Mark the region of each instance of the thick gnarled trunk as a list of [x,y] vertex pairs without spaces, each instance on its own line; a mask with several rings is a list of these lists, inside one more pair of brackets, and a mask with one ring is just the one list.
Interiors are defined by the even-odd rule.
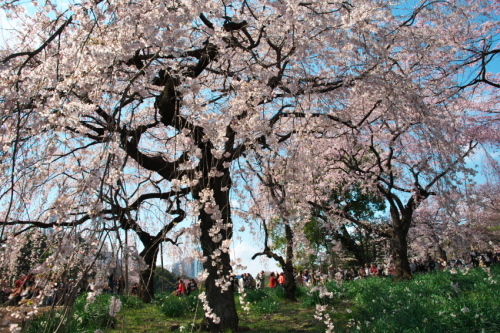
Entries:
[[140,272],[139,297],[142,301],[146,303],[150,303],[153,299],[155,295],[154,284],[154,274],[156,266],[156,261],[158,253],[159,247],[159,242],[153,244],[144,244],[146,248],[139,254],[144,260],[144,261],[147,266],[145,269]]
[[393,237],[391,240],[391,254],[394,261],[395,269],[395,278],[402,280],[407,279],[411,279],[412,277],[410,266],[408,258],[408,253],[407,232],[400,230],[396,229],[394,231]]
[[[206,259],[204,263],[204,268],[208,274],[205,284],[206,288],[206,299],[214,317],[208,318],[208,330],[211,332],[237,331],[238,327],[238,318],[234,296],[233,275],[229,253],[222,250],[221,245],[232,238],[232,227],[229,197],[229,191],[224,191],[221,189],[230,187],[229,171],[224,176],[211,179],[208,186],[213,192],[213,197],[216,207],[209,208],[205,206],[200,209],[200,221],[201,235],[200,240],[203,254]],[[214,221],[214,216],[219,214],[220,219]],[[195,198],[199,200],[199,192],[195,194]]]
[[413,201],[411,198],[403,210],[402,208],[400,215],[394,208],[391,207],[391,215],[393,227],[391,234],[391,253],[395,268],[395,278],[399,280],[411,279],[412,277],[409,260],[408,259],[408,242],[407,238],[412,219],[414,209],[413,208]]

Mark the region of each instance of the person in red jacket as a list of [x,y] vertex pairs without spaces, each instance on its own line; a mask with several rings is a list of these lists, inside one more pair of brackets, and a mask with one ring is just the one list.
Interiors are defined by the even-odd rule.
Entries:
[[277,281],[275,275],[274,271],[273,273],[272,271],[270,274],[269,285],[269,287],[274,288],[277,286]]
[[177,290],[176,292],[177,296],[181,296],[186,294],[187,290],[186,286],[183,280],[179,278],[177,284]]
[[281,272],[278,278],[278,283],[281,287],[282,286],[285,284],[285,279],[283,271],[282,274]]

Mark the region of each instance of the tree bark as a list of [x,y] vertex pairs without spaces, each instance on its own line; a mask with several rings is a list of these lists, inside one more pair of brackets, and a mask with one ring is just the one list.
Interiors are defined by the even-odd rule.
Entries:
[[154,285],[154,274],[156,267],[156,261],[158,253],[159,247],[160,242],[156,241],[157,242],[152,241],[152,243],[144,243],[145,249],[139,254],[144,260],[147,267],[146,269],[140,272],[139,297],[142,301],[146,303],[150,303],[153,299],[155,294]]
[[411,279],[412,277],[408,256],[407,233],[406,233],[400,229],[395,229],[393,238],[391,240],[391,253],[394,261],[395,267],[395,278],[401,280],[407,279]]
[[296,302],[297,300],[295,295],[296,289],[296,284],[295,279],[293,275],[293,232],[291,228],[288,224],[285,224],[285,234],[287,243],[286,252],[286,261],[284,267],[283,265],[283,270],[285,278],[284,290],[285,292],[285,299],[291,301]]
[[402,210],[400,215],[391,208],[391,214],[393,226],[391,241],[391,253],[395,266],[395,279],[400,280],[411,279],[412,277],[409,260],[408,259],[408,244],[407,237],[411,223],[413,214],[412,199],[411,202]]
[[439,258],[445,261],[447,261],[447,253],[442,246],[438,244],[438,250]]
[[[342,245],[347,251],[351,252],[357,261],[358,265],[363,266],[367,263],[371,263],[376,256],[376,254],[370,254],[370,249],[363,240],[357,243],[349,233],[345,225],[341,225],[334,235],[334,238],[340,241]],[[363,235],[360,236],[363,237]]]
[[[232,227],[229,196],[229,190],[221,191],[225,186],[228,190],[231,182],[229,172],[227,169],[222,177],[209,178],[209,177],[203,179],[208,183],[203,182],[205,186],[213,190],[213,196],[216,205],[221,214],[222,223],[218,225],[226,225],[225,229],[221,229],[217,234],[212,229],[217,223],[212,216],[213,212],[207,211],[205,207],[200,207],[200,221],[201,235],[200,240],[203,253],[206,260],[203,264],[204,268],[209,274],[205,282],[208,303],[213,313],[221,320],[218,322],[214,321],[213,318],[208,318],[208,328],[209,332],[238,331],[238,318],[234,296],[233,274],[230,260],[230,256],[228,252],[221,251],[220,255],[215,257],[213,252],[218,252],[223,241],[232,239]],[[194,191],[195,200],[200,198],[200,191]],[[223,236],[220,240],[215,239],[217,235]],[[226,285],[221,287],[221,283]]]

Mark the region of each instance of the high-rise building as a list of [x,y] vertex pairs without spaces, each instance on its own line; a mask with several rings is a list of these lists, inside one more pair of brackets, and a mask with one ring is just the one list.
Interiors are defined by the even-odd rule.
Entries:
[[187,258],[185,261],[181,262],[174,263],[172,266],[172,274],[173,274],[177,276],[181,276],[181,275],[189,277],[196,278],[198,275],[202,270],[202,263],[197,260],[193,258]]

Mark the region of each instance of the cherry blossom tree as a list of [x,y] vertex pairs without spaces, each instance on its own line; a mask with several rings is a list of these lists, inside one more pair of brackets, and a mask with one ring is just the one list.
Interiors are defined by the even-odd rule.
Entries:
[[470,184],[460,191],[456,191],[434,198],[426,205],[417,210],[414,218],[416,226],[411,230],[410,237],[411,252],[416,256],[425,256],[435,254],[444,260],[455,259],[470,260],[469,251],[490,252],[497,252],[500,240],[496,226],[498,221],[498,182],[493,183],[489,182],[481,185]]
[[[17,222],[55,223],[66,228],[88,216],[86,228],[98,227],[102,213],[126,210],[149,194],[164,198],[164,215],[155,214],[159,229],[157,241],[163,241],[173,215],[182,216],[180,209],[175,212],[176,197],[188,201],[182,209],[197,220],[188,230],[199,239],[205,271],[206,295],[202,295],[211,332],[238,328],[232,281],[232,263],[229,256],[233,226],[229,193],[239,186],[233,182],[243,159],[256,155],[271,161],[277,152],[296,172],[281,173],[287,188],[287,200],[306,216],[312,202],[321,204],[340,182],[361,184],[387,200],[394,221],[393,239],[405,273],[406,236],[414,209],[432,194],[433,186],[458,169],[464,158],[480,139],[477,129],[487,123],[489,113],[498,106],[489,89],[496,88],[487,72],[469,86],[461,78],[475,69],[489,71],[486,65],[496,55],[495,46],[479,49],[485,39],[492,46],[497,32],[487,17],[496,4],[492,1],[424,1],[409,9],[400,8],[385,1],[317,2],[275,1],[75,1],[59,7],[52,1],[27,5],[15,0],[1,3],[8,16],[20,23],[1,52],[1,162],[2,241],[14,242],[17,234],[10,228]],[[129,220],[118,223],[119,228],[140,230]],[[281,163],[269,163],[277,171]]]
[[[77,220],[65,222],[54,216],[47,222],[33,220],[14,220],[4,223],[4,226],[9,227],[13,237],[28,233],[37,228],[44,230],[64,227],[68,229],[75,229],[72,234],[78,234],[82,227],[88,227],[89,221],[98,218],[100,223],[89,226],[96,232],[109,233],[115,234],[121,230],[126,232],[130,230],[135,233],[143,249],[139,255],[145,264],[141,273],[139,295],[143,301],[149,303],[154,295],[154,278],[153,273],[155,268],[161,242],[169,242],[175,245],[183,231],[173,232],[172,230],[185,219],[186,213],[181,207],[182,192],[171,192],[167,193],[159,192],[141,194],[133,202],[129,202],[128,198],[120,196],[118,189],[111,197],[108,193],[101,196],[103,206],[109,207],[96,212],[92,215],[83,213]],[[138,219],[147,219],[148,214],[143,214],[140,210],[143,206],[148,205],[147,211],[151,213],[154,200],[168,201],[168,205],[160,205],[160,209],[166,210],[167,214],[171,216],[171,221],[165,224],[153,234],[154,229],[146,223],[139,223]],[[121,247],[126,251],[129,244]]]
[[[297,287],[294,275],[294,262],[297,238],[303,228],[299,226],[304,224],[304,219],[296,213],[301,211],[287,206],[287,185],[275,182],[272,174],[263,174],[256,172],[255,176],[259,179],[262,186],[259,193],[253,195],[255,205],[253,208],[256,220],[260,220],[264,234],[263,245],[263,251],[253,254],[252,260],[264,255],[277,261],[283,270],[285,281],[283,285],[285,293],[285,299],[292,301],[297,301],[295,294]],[[276,226],[283,226],[284,230],[284,253],[277,249],[276,244],[271,244],[273,230],[280,228]],[[257,169],[250,166],[251,171]],[[296,231],[299,233],[297,236]]]

